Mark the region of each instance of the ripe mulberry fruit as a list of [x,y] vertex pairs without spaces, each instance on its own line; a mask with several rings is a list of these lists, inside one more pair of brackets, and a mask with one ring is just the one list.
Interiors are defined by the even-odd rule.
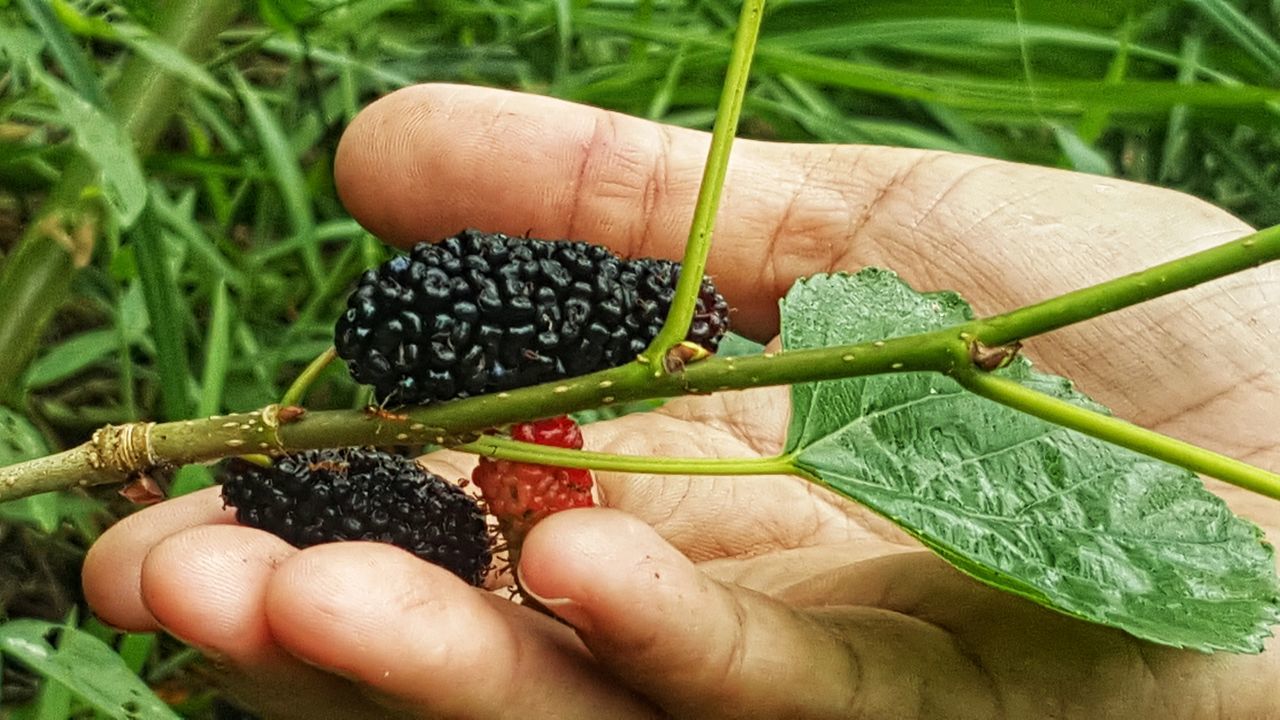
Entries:
[[[636,358],[657,335],[672,301],[680,264],[656,259],[623,260],[604,247],[579,242],[538,240],[467,230],[438,243],[422,243],[363,275],[335,329],[335,347],[357,381],[372,386],[380,403],[422,404],[527,386],[619,366]],[[688,339],[713,352],[728,328],[728,306],[709,278],[704,278]]]
[[481,585],[491,561],[491,535],[479,503],[454,485],[425,470],[411,458],[368,449],[349,448],[306,451],[281,457],[268,468],[238,458],[230,460],[222,487],[224,503],[235,508],[237,522],[271,532],[299,548],[335,541],[362,540],[394,544],[429,562],[445,567],[472,585]]
[[[552,513],[573,508],[595,506],[594,479],[589,469],[557,467],[482,457],[472,474],[472,481],[482,493],[489,511],[497,519],[499,529],[507,542],[510,562],[516,565],[524,538],[536,523]],[[512,439],[544,445],[572,449],[581,449],[583,444],[579,427],[570,417],[559,417],[518,424],[512,427]]]

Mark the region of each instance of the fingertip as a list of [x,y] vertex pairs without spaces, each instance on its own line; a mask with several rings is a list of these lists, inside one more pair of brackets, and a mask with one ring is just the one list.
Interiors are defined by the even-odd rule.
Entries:
[[[444,84],[423,84],[397,90],[367,106],[343,133],[335,160],[335,180],[342,203],[361,224],[386,241],[403,246],[448,235],[467,227],[518,234],[531,230],[554,237],[565,233],[563,212],[573,190],[562,181],[570,175],[599,110],[542,97],[494,89]],[[556,116],[555,132],[547,132],[547,118]]]
[[105,534],[88,550],[81,573],[82,586],[86,601],[100,620],[111,627],[122,631],[137,632],[151,632],[159,629],[159,625],[141,600],[140,589],[141,564],[127,564],[114,561],[121,554],[120,541]]
[[173,535],[157,545],[143,560],[140,576],[141,599],[150,614],[166,631],[203,650],[245,661],[259,656],[275,647],[264,618],[263,599],[269,579],[278,564],[297,551],[279,538],[255,529],[229,525],[196,527]]
[[539,598],[555,604],[570,601],[594,616],[593,621],[606,621],[616,615],[627,615],[626,605],[636,602],[648,603],[660,588],[695,586],[699,578],[695,566],[644,522],[624,512],[601,508],[559,512],[539,523],[526,539],[518,571],[524,588]]
[[155,546],[171,535],[199,525],[234,523],[233,512],[223,507],[218,488],[210,488],[144,509],[125,518],[107,530],[89,549],[82,570],[82,585],[86,599],[97,617],[113,627],[128,631],[147,632],[159,629],[155,619],[141,599],[141,576],[144,560]]

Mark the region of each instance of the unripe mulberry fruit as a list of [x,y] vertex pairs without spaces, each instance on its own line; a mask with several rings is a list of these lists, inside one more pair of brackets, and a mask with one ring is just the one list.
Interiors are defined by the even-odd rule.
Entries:
[[427,561],[446,568],[474,586],[482,583],[491,560],[491,534],[479,503],[456,486],[425,470],[411,458],[369,449],[350,448],[306,451],[278,458],[270,468],[237,458],[229,461],[221,492],[225,504],[235,508],[238,523],[268,531],[301,548],[329,542],[358,540],[382,542],[398,546]]
[[[335,347],[357,381],[372,386],[380,402],[420,404],[517,388],[618,366],[635,359],[656,336],[670,307],[680,264],[656,259],[623,260],[605,248],[581,242],[535,240],[468,230],[438,243],[423,243],[363,275],[335,329]],[[704,277],[688,339],[714,353],[728,326],[728,306],[710,279]]]

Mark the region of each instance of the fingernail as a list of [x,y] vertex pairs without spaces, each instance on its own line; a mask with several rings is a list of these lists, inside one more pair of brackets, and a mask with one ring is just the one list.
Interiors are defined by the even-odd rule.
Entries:
[[589,634],[592,630],[591,618],[584,608],[575,601],[569,598],[543,597],[532,590],[526,581],[522,573],[522,568],[517,568],[516,572],[518,585],[524,594],[550,611],[555,615],[568,623],[580,632]]

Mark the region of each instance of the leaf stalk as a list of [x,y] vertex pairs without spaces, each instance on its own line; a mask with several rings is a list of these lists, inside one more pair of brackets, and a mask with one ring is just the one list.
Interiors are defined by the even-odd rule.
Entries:
[[522,442],[503,437],[487,435],[473,442],[458,446],[454,449],[497,459],[564,467],[647,474],[684,475],[752,475],[791,474],[796,471],[791,457],[785,455],[756,458],[707,458],[618,455],[607,453],[560,448]]
[[1078,406],[1031,389],[1009,379],[970,368],[950,373],[968,391],[1041,419],[1182,467],[1275,499],[1280,499],[1280,475],[1209,450],[1138,426],[1109,415]]

